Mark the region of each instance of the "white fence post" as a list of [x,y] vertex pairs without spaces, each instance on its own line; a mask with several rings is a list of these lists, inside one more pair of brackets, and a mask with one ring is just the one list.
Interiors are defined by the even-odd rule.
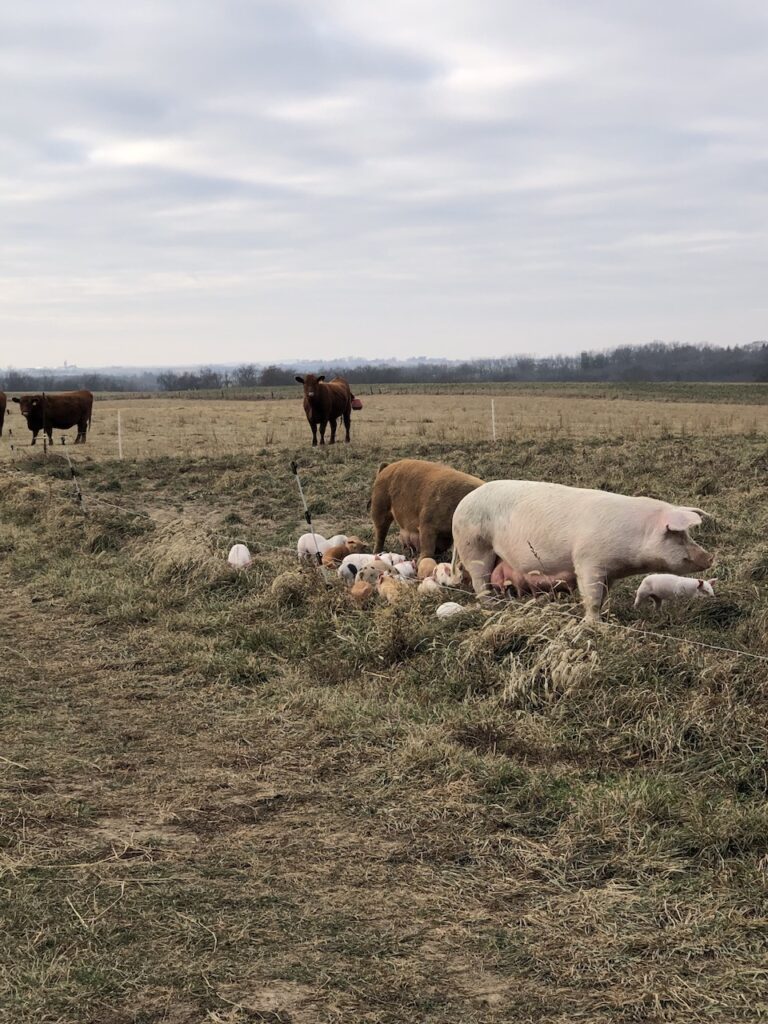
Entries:
[[492,398],[491,402],[492,434],[493,442],[496,442],[497,438],[496,426],[495,407],[495,402]]

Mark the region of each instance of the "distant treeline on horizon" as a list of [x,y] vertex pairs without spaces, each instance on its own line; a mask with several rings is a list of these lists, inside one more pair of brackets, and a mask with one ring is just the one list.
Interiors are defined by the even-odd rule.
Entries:
[[[329,379],[337,374],[346,377],[354,385],[447,384],[509,382],[640,382],[644,381],[707,382],[768,382],[768,341],[748,345],[720,348],[701,345],[655,343],[641,346],[622,346],[606,352],[585,352],[572,356],[541,357],[519,356],[458,362],[438,361],[404,365],[382,363],[354,366],[328,366],[317,369]],[[272,388],[295,383],[296,369],[279,365],[261,367],[254,364],[245,364],[232,370],[224,371],[209,367],[179,372],[170,371],[115,375],[87,371],[64,374],[46,371],[0,371],[0,389],[8,391],[85,389],[111,392],[221,390],[229,388]]]

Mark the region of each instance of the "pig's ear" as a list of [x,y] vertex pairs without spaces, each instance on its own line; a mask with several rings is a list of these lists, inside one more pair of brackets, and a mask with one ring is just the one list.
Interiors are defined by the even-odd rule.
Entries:
[[713,578],[706,581],[713,589],[715,584],[719,582],[717,578]]
[[694,526],[701,525],[701,515],[696,511],[683,508],[674,508],[664,512],[663,519],[664,526],[667,531],[678,532],[683,532]]

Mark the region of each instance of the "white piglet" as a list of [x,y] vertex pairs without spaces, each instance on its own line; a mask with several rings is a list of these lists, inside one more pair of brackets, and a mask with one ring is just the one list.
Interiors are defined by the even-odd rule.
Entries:
[[393,567],[395,572],[396,572],[404,579],[412,579],[416,577],[416,567],[414,561],[403,561],[396,563]]
[[299,539],[297,545],[297,552],[299,560],[310,559],[317,560],[317,551],[321,555],[331,546],[331,542],[327,540],[318,533],[313,534],[310,532],[303,534]]
[[354,583],[358,571],[373,562],[376,556],[368,553],[353,553],[346,556],[342,561],[337,571],[338,575],[350,586]]
[[406,561],[406,556],[398,553],[383,552],[377,555],[376,557],[391,567],[394,567]]
[[652,601],[657,608],[661,607],[664,601],[692,598],[707,598],[715,596],[713,586],[717,581],[713,579],[706,580],[663,573],[647,575],[638,587],[633,607],[637,608],[646,600]]
[[338,546],[346,543],[348,538],[347,535],[339,534],[330,538],[327,543],[329,547]]
[[246,545],[238,543],[231,547],[228,556],[228,564],[232,567],[238,569],[244,569],[250,567],[252,560],[250,552]]

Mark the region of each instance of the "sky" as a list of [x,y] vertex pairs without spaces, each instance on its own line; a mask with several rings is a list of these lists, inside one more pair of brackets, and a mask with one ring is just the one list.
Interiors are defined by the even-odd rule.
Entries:
[[768,337],[768,6],[761,0],[535,0],[128,0],[38,0],[0,5],[0,366],[143,365],[425,356],[457,358],[573,352],[655,340],[740,344]]

